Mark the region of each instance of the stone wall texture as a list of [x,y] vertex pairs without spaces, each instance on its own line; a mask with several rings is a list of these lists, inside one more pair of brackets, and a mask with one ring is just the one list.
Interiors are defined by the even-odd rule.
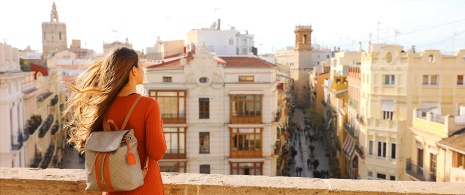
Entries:
[[[215,195],[220,194],[233,194],[237,195],[244,194],[264,195],[283,194],[314,194],[323,195],[327,194],[354,195],[400,194],[408,194],[412,195],[423,194],[465,194],[465,183],[446,183],[403,181],[359,180],[333,179],[317,179],[294,177],[241,176],[210,174],[174,173],[162,173],[164,185],[165,194],[171,195],[186,194],[190,195],[195,194]],[[102,194],[98,192],[85,192],[85,171],[73,169],[52,169],[0,168],[0,194],[3,195],[15,194],[13,195],[30,194]]]

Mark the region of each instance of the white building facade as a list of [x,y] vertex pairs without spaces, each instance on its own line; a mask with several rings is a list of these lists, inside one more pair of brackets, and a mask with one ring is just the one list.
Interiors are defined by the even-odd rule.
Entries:
[[219,24],[217,27],[205,28],[199,29],[195,29],[187,32],[187,39],[186,43],[189,45],[193,45],[194,48],[187,48],[198,52],[203,44],[205,44],[209,52],[213,52],[217,55],[249,55],[249,53],[253,53],[254,43],[254,35],[246,33],[242,34],[233,27],[228,30],[220,30]]
[[162,118],[164,122],[164,130],[167,147],[167,152],[164,158],[159,162],[161,171],[174,172],[207,173],[233,175],[259,175],[276,176],[276,155],[274,155],[274,149],[277,125],[275,118],[277,111],[277,95],[276,66],[261,59],[253,56],[246,57],[242,56],[222,57],[212,56],[204,46],[196,56],[189,54],[184,58],[166,63],[146,67],[146,80],[140,89],[143,94],[155,98],[159,102]]

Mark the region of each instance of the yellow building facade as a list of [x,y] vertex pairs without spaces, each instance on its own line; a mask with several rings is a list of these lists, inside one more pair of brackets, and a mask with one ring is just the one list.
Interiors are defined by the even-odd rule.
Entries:
[[412,50],[406,51],[402,50],[402,46],[394,45],[371,45],[368,52],[362,52],[361,74],[359,116],[364,123],[360,124],[359,139],[360,145],[364,148],[365,160],[359,162],[359,174],[362,179],[409,180],[409,178],[405,173],[406,159],[412,157],[412,138],[408,128],[412,123],[413,118],[411,113],[415,107],[424,110],[430,110],[435,114],[458,114],[459,106],[465,102],[465,89],[463,85],[463,75],[465,71],[464,49],[452,56],[443,55],[437,50],[426,50],[420,53],[416,53]]

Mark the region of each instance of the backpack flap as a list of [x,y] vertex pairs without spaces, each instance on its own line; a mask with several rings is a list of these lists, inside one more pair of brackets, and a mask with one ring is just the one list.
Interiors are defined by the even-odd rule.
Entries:
[[91,133],[87,140],[85,144],[85,149],[90,150],[98,152],[110,152],[114,151],[119,148],[120,145],[124,137],[130,130],[121,130],[117,131],[100,131]]

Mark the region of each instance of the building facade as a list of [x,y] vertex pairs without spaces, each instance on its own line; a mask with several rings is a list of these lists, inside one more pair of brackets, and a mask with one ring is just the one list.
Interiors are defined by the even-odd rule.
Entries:
[[195,29],[187,32],[187,44],[190,45],[188,49],[195,52],[199,52],[203,44],[205,44],[209,52],[213,52],[217,55],[249,55],[249,53],[253,53],[257,56],[257,52],[254,46],[254,35],[248,33],[248,31],[244,34],[242,34],[233,27],[228,30],[221,30],[220,25],[220,19],[213,26],[209,28]]
[[194,55],[190,53],[184,58],[155,65],[149,65],[146,69],[146,80],[140,89],[142,93],[154,98],[159,102],[164,126],[165,137],[168,149],[166,155],[159,163],[162,171],[173,172],[213,173],[218,174],[243,175],[276,175],[277,168],[276,163],[277,156],[275,152],[277,133],[276,115],[280,112],[277,102],[278,91],[276,77],[276,66],[261,59],[253,56],[216,57],[210,54],[206,47],[202,47],[199,53]]
[[420,181],[455,182],[461,182],[465,181],[465,170],[462,168],[465,162],[462,157],[464,153],[462,145],[465,129],[465,106],[461,106],[460,115],[455,116],[451,115],[439,115],[434,113],[430,110],[415,109],[413,112],[412,126],[409,128],[412,136],[411,145],[408,147],[412,155],[406,159],[406,174],[411,180]]
[[406,159],[410,158],[414,159],[415,152],[407,148],[412,145],[412,136],[409,132],[408,128],[412,123],[411,111],[417,107],[424,110],[431,110],[434,114],[457,113],[464,100],[464,93],[460,84],[463,77],[462,73],[465,69],[463,57],[465,53],[463,49],[453,56],[442,55],[438,50],[426,50],[421,53],[416,53],[412,50],[405,52],[400,45],[371,45],[369,52],[362,52],[359,117],[364,123],[360,124],[359,143],[365,150],[365,161],[359,161],[359,174],[362,179],[410,180],[411,178],[405,173]]

